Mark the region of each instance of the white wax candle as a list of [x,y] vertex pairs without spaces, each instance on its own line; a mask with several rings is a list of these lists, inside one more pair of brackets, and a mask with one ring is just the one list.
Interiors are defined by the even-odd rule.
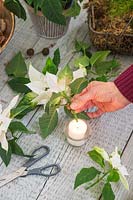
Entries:
[[86,122],[80,119],[77,120],[79,121],[73,120],[71,121],[68,126],[68,133],[69,137],[75,140],[81,140],[85,138],[85,135],[87,130],[87,126]]

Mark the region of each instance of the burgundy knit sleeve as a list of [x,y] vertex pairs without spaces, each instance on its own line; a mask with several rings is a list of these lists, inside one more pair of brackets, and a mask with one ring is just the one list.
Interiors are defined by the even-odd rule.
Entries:
[[114,82],[117,87],[119,90],[123,95],[124,96],[131,102],[133,102],[133,65],[130,66],[130,67],[121,74],[120,75]]

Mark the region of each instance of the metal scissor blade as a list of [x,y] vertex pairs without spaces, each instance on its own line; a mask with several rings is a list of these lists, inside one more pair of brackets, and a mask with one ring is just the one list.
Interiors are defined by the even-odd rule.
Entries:
[[21,175],[26,175],[27,173],[27,171],[25,171],[26,167],[21,167],[21,168],[14,172],[8,175],[7,175],[0,177],[0,187],[1,187],[7,184],[18,177],[23,176]]

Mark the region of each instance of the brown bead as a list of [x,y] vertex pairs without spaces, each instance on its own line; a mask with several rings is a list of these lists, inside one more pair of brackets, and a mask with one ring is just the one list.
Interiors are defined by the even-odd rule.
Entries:
[[29,48],[27,51],[27,55],[31,57],[32,56],[34,55],[34,49],[33,48]]
[[49,48],[45,48],[42,50],[42,54],[45,56],[49,55]]

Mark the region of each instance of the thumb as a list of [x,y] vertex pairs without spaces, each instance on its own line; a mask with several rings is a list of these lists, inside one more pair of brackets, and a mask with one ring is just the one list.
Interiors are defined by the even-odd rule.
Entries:
[[86,93],[82,95],[81,95],[76,98],[72,99],[72,103],[70,104],[70,108],[73,110],[81,110],[85,107],[86,107],[87,104],[89,107],[89,103],[93,98],[93,93],[91,91]]

